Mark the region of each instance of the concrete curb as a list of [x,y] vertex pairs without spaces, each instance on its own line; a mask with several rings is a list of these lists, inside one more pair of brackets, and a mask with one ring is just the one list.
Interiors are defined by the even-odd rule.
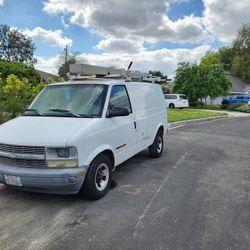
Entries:
[[181,121],[170,123],[169,124],[169,128],[171,129],[177,127],[191,124],[200,123],[208,121],[210,121],[222,119],[229,118],[229,117],[228,113],[227,115],[224,115],[213,117],[204,118],[196,119]]

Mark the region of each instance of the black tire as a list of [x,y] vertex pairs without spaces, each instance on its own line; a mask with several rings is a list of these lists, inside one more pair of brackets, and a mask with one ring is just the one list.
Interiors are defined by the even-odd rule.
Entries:
[[170,103],[169,106],[169,108],[173,108],[174,110],[175,106],[173,103]]
[[222,103],[222,105],[226,105],[225,106],[229,105],[229,102],[227,100],[223,100]]
[[162,131],[158,131],[153,143],[148,149],[149,149],[149,153],[152,158],[159,158],[161,156],[163,149],[164,144],[163,139],[163,135]]
[[[83,193],[86,198],[93,200],[97,200],[105,196],[108,191],[110,187],[112,176],[112,164],[109,158],[109,157],[104,154],[100,154],[91,163],[88,171],[82,188],[81,193]],[[104,175],[106,174],[106,177],[101,175],[105,171]],[[101,184],[106,184],[102,186],[101,185]],[[102,178],[106,178],[105,180]]]

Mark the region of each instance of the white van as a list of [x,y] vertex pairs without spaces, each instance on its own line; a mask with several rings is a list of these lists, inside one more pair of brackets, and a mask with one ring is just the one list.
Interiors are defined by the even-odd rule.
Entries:
[[166,94],[164,95],[166,102],[166,104],[168,108],[188,108],[189,106],[189,102],[187,96],[186,96],[182,94]]
[[112,174],[116,166],[148,147],[151,157],[160,157],[163,149],[163,136],[167,129],[167,116],[164,96],[159,85],[148,83],[125,82],[124,80],[116,80],[96,79],[90,80],[61,83],[48,85],[36,98],[27,110],[20,116],[0,126],[0,183],[13,186],[24,190],[60,194],[74,194],[81,191],[92,199],[98,199],[105,195],[110,186]]

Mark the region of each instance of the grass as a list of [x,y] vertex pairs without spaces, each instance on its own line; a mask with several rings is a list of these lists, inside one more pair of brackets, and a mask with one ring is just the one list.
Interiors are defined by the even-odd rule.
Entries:
[[209,111],[205,111],[189,109],[168,109],[168,121],[171,122],[183,121],[188,120],[204,118],[215,117],[225,115],[225,113]]
[[225,111],[236,112],[241,112],[250,113],[250,105],[241,103],[234,103],[236,104],[228,105],[210,105],[198,106],[192,107],[192,109],[196,109],[213,110]]

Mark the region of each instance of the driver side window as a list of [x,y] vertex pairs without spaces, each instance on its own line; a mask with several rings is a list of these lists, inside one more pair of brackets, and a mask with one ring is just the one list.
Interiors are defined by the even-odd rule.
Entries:
[[126,88],[124,85],[115,85],[117,86],[113,86],[111,92],[108,109],[117,108],[127,108],[130,114],[132,111],[128,95]]

